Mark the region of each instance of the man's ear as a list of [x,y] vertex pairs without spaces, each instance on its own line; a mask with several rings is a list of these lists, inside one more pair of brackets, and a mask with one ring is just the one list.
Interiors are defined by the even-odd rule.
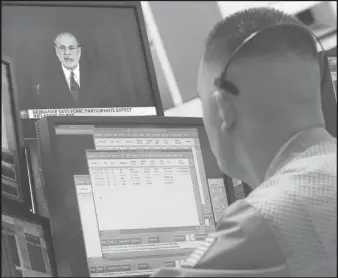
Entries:
[[234,125],[236,120],[234,107],[233,104],[233,100],[229,94],[225,91],[216,91],[213,95],[214,99],[216,103],[217,110],[221,123],[221,128],[222,132],[225,132]]

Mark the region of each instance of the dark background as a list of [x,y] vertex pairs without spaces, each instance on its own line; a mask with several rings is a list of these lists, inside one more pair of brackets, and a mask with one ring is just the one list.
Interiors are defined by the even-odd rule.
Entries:
[[[2,13],[2,51],[12,59],[16,70],[20,109],[36,108],[37,96],[35,85],[39,84],[39,80],[48,69],[58,63],[53,43],[57,34],[65,31],[73,33],[79,40],[82,46],[82,54],[81,61],[94,70],[97,69],[103,72],[104,78],[111,91],[111,103],[107,103],[107,106],[155,106],[143,48],[137,20],[135,7],[82,7],[4,6]],[[98,97],[93,91],[93,98]]]

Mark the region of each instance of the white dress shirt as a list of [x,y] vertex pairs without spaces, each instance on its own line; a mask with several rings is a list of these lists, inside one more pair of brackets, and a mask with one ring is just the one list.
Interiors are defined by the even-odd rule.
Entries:
[[[70,81],[71,73],[72,71],[66,68],[62,65],[62,67],[65,77],[67,84],[70,90]],[[79,63],[76,68],[73,70],[74,74],[74,78],[77,83],[79,86],[80,88],[80,76]]]

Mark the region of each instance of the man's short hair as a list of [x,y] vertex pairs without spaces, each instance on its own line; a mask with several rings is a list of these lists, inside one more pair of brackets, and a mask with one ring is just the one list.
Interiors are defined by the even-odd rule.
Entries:
[[[214,56],[211,58],[216,59],[220,57],[219,55],[230,54],[248,37],[253,33],[274,25],[283,24],[292,24],[305,27],[305,25],[295,17],[272,8],[253,8],[237,12],[229,16],[217,24],[212,30],[207,38],[205,53],[205,59],[208,59],[207,56]],[[263,38],[252,47],[249,54],[252,56],[256,49],[257,53],[261,52],[266,54],[266,48],[273,49],[276,51],[280,50],[289,51],[293,49],[302,54],[309,53],[316,54],[316,46],[313,42],[313,37],[305,32],[297,34],[286,32],[278,32],[278,34],[274,34],[269,38]]]
[[77,42],[77,44],[80,48],[81,45],[80,42],[77,37],[73,34],[69,32],[62,32],[58,34],[57,35],[54,40],[54,46],[56,46],[56,42],[59,37],[66,35],[73,37],[74,37]]

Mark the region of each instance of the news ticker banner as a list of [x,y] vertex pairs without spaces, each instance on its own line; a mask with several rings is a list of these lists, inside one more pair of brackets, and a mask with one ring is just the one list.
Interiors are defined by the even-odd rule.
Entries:
[[36,109],[20,110],[20,119],[37,119],[49,116],[155,116],[157,115],[155,107],[113,107],[109,108],[78,108],[56,109]]
[[337,57],[328,57],[330,72],[331,72],[331,76],[333,84],[335,96],[337,102]]

